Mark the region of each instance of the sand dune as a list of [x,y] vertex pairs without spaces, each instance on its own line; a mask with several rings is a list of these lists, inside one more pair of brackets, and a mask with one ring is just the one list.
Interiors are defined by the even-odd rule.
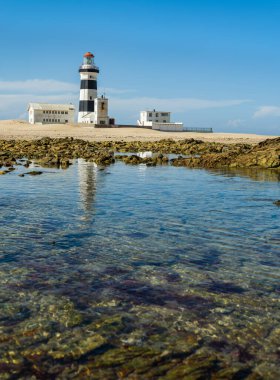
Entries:
[[209,141],[226,143],[248,143],[255,144],[268,138],[273,138],[278,136],[270,136],[250,134],[220,133],[201,133],[179,132],[163,132],[140,128],[100,128],[96,129],[89,126],[82,126],[77,124],[69,125],[52,124],[46,125],[31,125],[25,121],[15,120],[2,120],[0,123],[0,139],[38,139],[44,137],[60,138],[67,137],[71,137],[94,141],[119,140],[132,141],[136,140],[143,141],[154,141],[167,138],[171,138],[177,140],[191,138],[200,139],[204,141]]

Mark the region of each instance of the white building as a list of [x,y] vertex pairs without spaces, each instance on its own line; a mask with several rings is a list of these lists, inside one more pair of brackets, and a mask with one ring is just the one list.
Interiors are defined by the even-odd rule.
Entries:
[[83,63],[80,67],[79,71],[81,80],[80,91],[79,111],[78,118],[78,123],[99,124],[108,125],[110,121],[108,115],[108,99],[104,97],[97,97],[97,77],[99,73],[99,68],[95,66],[94,59],[94,55],[88,51],[84,56]]
[[144,111],[140,112],[140,120],[137,121],[139,127],[148,128],[156,130],[167,131],[183,131],[183,123],[175,123],[171,122],[171,114],[170,112],[160,111],[152,110],[154,111]]
[[37,103],[30,103],[28,107],[29,119],[29,123],[34,124],[65,124],[74,123],[75,109],[74,105],[70,104],[59,104]]

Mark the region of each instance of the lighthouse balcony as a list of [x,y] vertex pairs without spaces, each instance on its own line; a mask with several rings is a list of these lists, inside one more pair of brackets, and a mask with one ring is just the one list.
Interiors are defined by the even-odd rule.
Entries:
[[79,72],[94,72],[99,73],[99,67],[96,66],[91,64],[92,65],[81,65],[79,69]]

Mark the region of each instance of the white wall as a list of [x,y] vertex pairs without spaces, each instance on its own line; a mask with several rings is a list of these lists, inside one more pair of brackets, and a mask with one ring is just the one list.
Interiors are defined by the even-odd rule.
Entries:
[[96,118],[96,124],[109,124],[108,109],[108,99],[104,98],[98,98],[95,100]]
[[142,111],[140,114],[140,121],[143,123],[149,122],[170,123],[170,112],[158,111]]
[[[30,108],[29,111],[29,122],[32,124],[38,123],[45,124],[63,124],[74,123],[75,110],[59,110],[39,109],[41,110]],[[51,111],[52,112],[47,112],[47,111]]]
[[152,123],[152,129],[156,130],[165,131],[183,131],[183,123]]
[[169,112],[159,111],[153,110],[155,111],[142,111],[140,114],[140,120],[138,120],[138,124],[140,127],[142,126],[147,128],[151,128],[155,130],[168,131],[182,131],[183,129],[183,123],[171,123],[170,121],[171,117],[171,113]]

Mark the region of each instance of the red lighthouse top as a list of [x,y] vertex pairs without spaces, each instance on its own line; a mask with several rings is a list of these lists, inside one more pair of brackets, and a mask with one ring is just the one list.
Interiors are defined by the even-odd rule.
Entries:
[[91,52],[88,52],[84,54],[85,59],[86,58],[90,57],[91,58],[95,57],[94,56]]
[[99,69],[96,65],[95,67],[94,59],[94,55],[90,52],[86,52],[83,57],[83,63],[81,67],[80,65],[80,69],[79,72],[94,72],[99,73]]

